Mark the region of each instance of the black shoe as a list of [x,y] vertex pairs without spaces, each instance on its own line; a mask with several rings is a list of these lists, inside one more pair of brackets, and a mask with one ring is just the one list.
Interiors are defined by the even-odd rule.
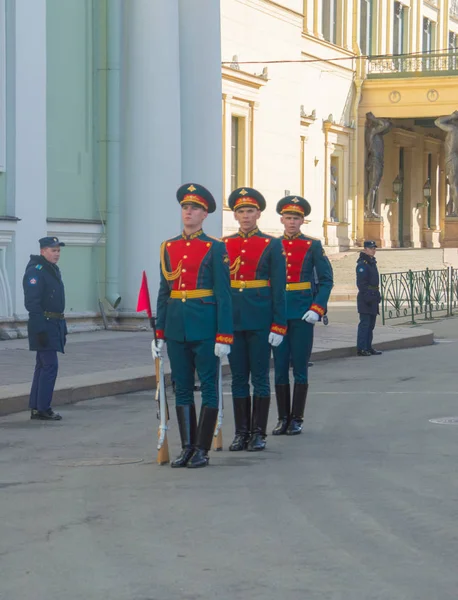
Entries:
[[38,411],[37,409],[33,409],[31,410],[30,419],[32,420],[36,420],[40,417],[38,415]]
[[367,350],[358,350],[357,352],[357,356],[365,357],[372,356],[371,352]]
[[58,413],[54,412],[50,407],[48,410],[44,411],[32,411],[31,419],[57,421],[62,420],[62,416]]
[[275,385],[278,414],[278,422],[276,426],[272,431],[272,435],[284,435],[289,424],[290,416],[290,384]]
[[287,430],[286,434],[291,436],[301,434],[303,426],[303,418],[306,402],[308,390],[308,383],[302,384],[296,383],[294,387],[291,416],[291,420]]
[[199,468],[207,466],[209,462],[208,450],[206,450],[199,448],[194,449],[194,450],[191,458],[187,464],[187,468]]
[[251,408],[251,400],[250,396],[245,398],[233,398],[233,405],[235,425],[235,436],[233,441],[229,447],[229,451],[241,451],[246,450],[250,436]]
[[250,439],[248,443],[247,450],[251,452],[264,450],[266,446],[266,430],[268,418],[270,402],[270,397],[265,397],[253,396],[252,430]]
[[377,350],[373,348],[372,347],[369,351],[371,355],[381,355],[384,353],[381,351]]
[[196,442],[196,446],[192,456],[187,464],[187,468],[198,468],[207,466],[209,462],[208,451],[210,450],[218,415],[218,408],[211,408],[204,406],[201,409],[197,431]]
[[194,451],[195,450],[193,446],[188,446],[183,448],[180,454],[176,459],[171,462],[171,468],[182,468],[186,467],[189,461],[193,455]]
[[191,405],[176,406],[176,411],[182,447],[182,451],[178,457],[171,464],[171,468],[179,468],[186,467],[194,452],[194,447],[196,436],[197,424],[195,406],[195,404]]

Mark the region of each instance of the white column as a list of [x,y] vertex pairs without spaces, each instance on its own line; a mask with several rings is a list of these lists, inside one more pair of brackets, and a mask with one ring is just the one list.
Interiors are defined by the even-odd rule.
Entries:
[[15,93],[14,116],[15,120],[13,149],[15,153],[14,194],[13,206],[15,216],[21,219],[17,227],[15,237],[15,281],[13,287],[13,300],[14,312],[18,315],[25,315],[22,282],[22,277],[30,254],[39,254],[38,239],[47,235],[46,219],[47,213],[47,173],[46,88],[46,0],[23,0],[15,3],[15,25],[12,29],[15,40],[15,72],[14,83]]
[[[177,235],[181,230],[181,216],[175,193],[181,182],[180,113],[180,90],[179,23],[178,0],[124,0],[122,86],[123,91],[121,136],[122,154],[121,261],[121,295],[123,299],[120,308],[124,311],[135,310],[142,269],[147,272],[154,311],[159,281],[159,255],[160,243],[165,239]],[[196,29],[193,34],[199,37]]]
[[222,232],[222,138],[222,107],[220,9],[220,2],[211,0],[179,0],[181,125],[182,163],[182,182],[195,181],[207,187],[214,196],[218,207],[216,212],[208,217],[205,223],[205,231],[214,236],[221,236]]

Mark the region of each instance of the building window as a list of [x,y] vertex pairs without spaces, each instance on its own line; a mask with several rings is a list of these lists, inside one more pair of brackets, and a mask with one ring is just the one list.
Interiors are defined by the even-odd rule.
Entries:
[[306,140],[305,136],[301,136],[300,139],[300,194],[303,198],[305,194],[305,144]]
[[458,64],[457,57],[458,59],[458,35],[454,32],[450,31],[448,39],[449,55],[450,55],[448,68],[451,70],[457,70]]
[[245,141],[246,133],[246,118],[240,116],[232,115],[231,120],[231,142],[230,165],[230,183],[231,191],[239,187],[247,184],[245,175],[246,173],[246,145]]
[[337,0],[323,0],[322,11],[322,32],[324,39],[330,42],[335,44],[339,43],[337,32],[338,4]]
[[240,126],[240,118],[232,115],[231,122],[231,191],[238,187],[239,177],[239,156]]
[[399,2],[394,2],[393,41],[393,54],[403,54],[405,49],[405,13],[404,6]]
[[[435,44],[436,24],[427,18],[423,18],[422,50],[423,54],[431,54],[435,48]],[[425,57],[423,61],[423,69],[427,71],[431,70],[433,65],[432,62],[432,58]]]
[[372,52],[372,29],[373,7],[373,0],[361,0],[360,5],[360,50],[363,55],[370,55]]
[[224,203],[227,207],[227,199],[233,190],[243,186],[251,186],[253,167],[253,104],[233,97],[225,100],[223,109],[226,114],[224,118],[223,141],[223,175]]

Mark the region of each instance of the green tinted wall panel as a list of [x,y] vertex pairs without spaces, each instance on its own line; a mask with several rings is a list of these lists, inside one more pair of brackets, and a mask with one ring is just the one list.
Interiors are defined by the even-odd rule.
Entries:
[[93,18],[94,48],[94,164],[94,190],[96,205],[101,217],[105,220],[106,214],[107,176],[107,146],[106,142],[107,136],[107,57],[107,0],[96,0],[94,4]]
[[7,214],[6,188],[6,180],[5,173],[0,173],[0,216],[3,216]]
[[62,249],[59,265],[61,269],[66,292],[66,314],[77,313],[94,312],[99,310],[98,304],[103,288],[104,271],[105,251],[103,247],[93,246],[67,246]]
[[93,191],[93,150],[94,146],[93,91],[93,15],[92,0],[47,0],[47,108],[48,216],[54,218],[92,219],[99,217]]

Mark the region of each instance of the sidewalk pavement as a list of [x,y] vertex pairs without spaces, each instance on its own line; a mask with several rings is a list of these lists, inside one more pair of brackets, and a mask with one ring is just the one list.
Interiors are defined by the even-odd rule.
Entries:
[[[156,387],[155,372],[150,347],[152,336],[150,331],[127,332],[105,330],[69,335],[65,355],[59,355],[60,367],[53,400],[53,406],[72,403],[94,398],[152,389]],[[0,415],[27,410],[29,394],[36,353],[29,351],[27,339],[0,341]],[[355,324],[333,323],[326,326],[319,324],[315,327],[313,361],[354,356],[356,352],[355,342],[356,334]],[[380,326],[375,329],[374,345],[381,350],[389,350],[430,345],[434,343],[434,334],[430,330],[417,328]],[[167,358],[165,364],[166,382],[170,384],[170,367]],[[223,375],[231,372],[226,358],[223,367]]]

